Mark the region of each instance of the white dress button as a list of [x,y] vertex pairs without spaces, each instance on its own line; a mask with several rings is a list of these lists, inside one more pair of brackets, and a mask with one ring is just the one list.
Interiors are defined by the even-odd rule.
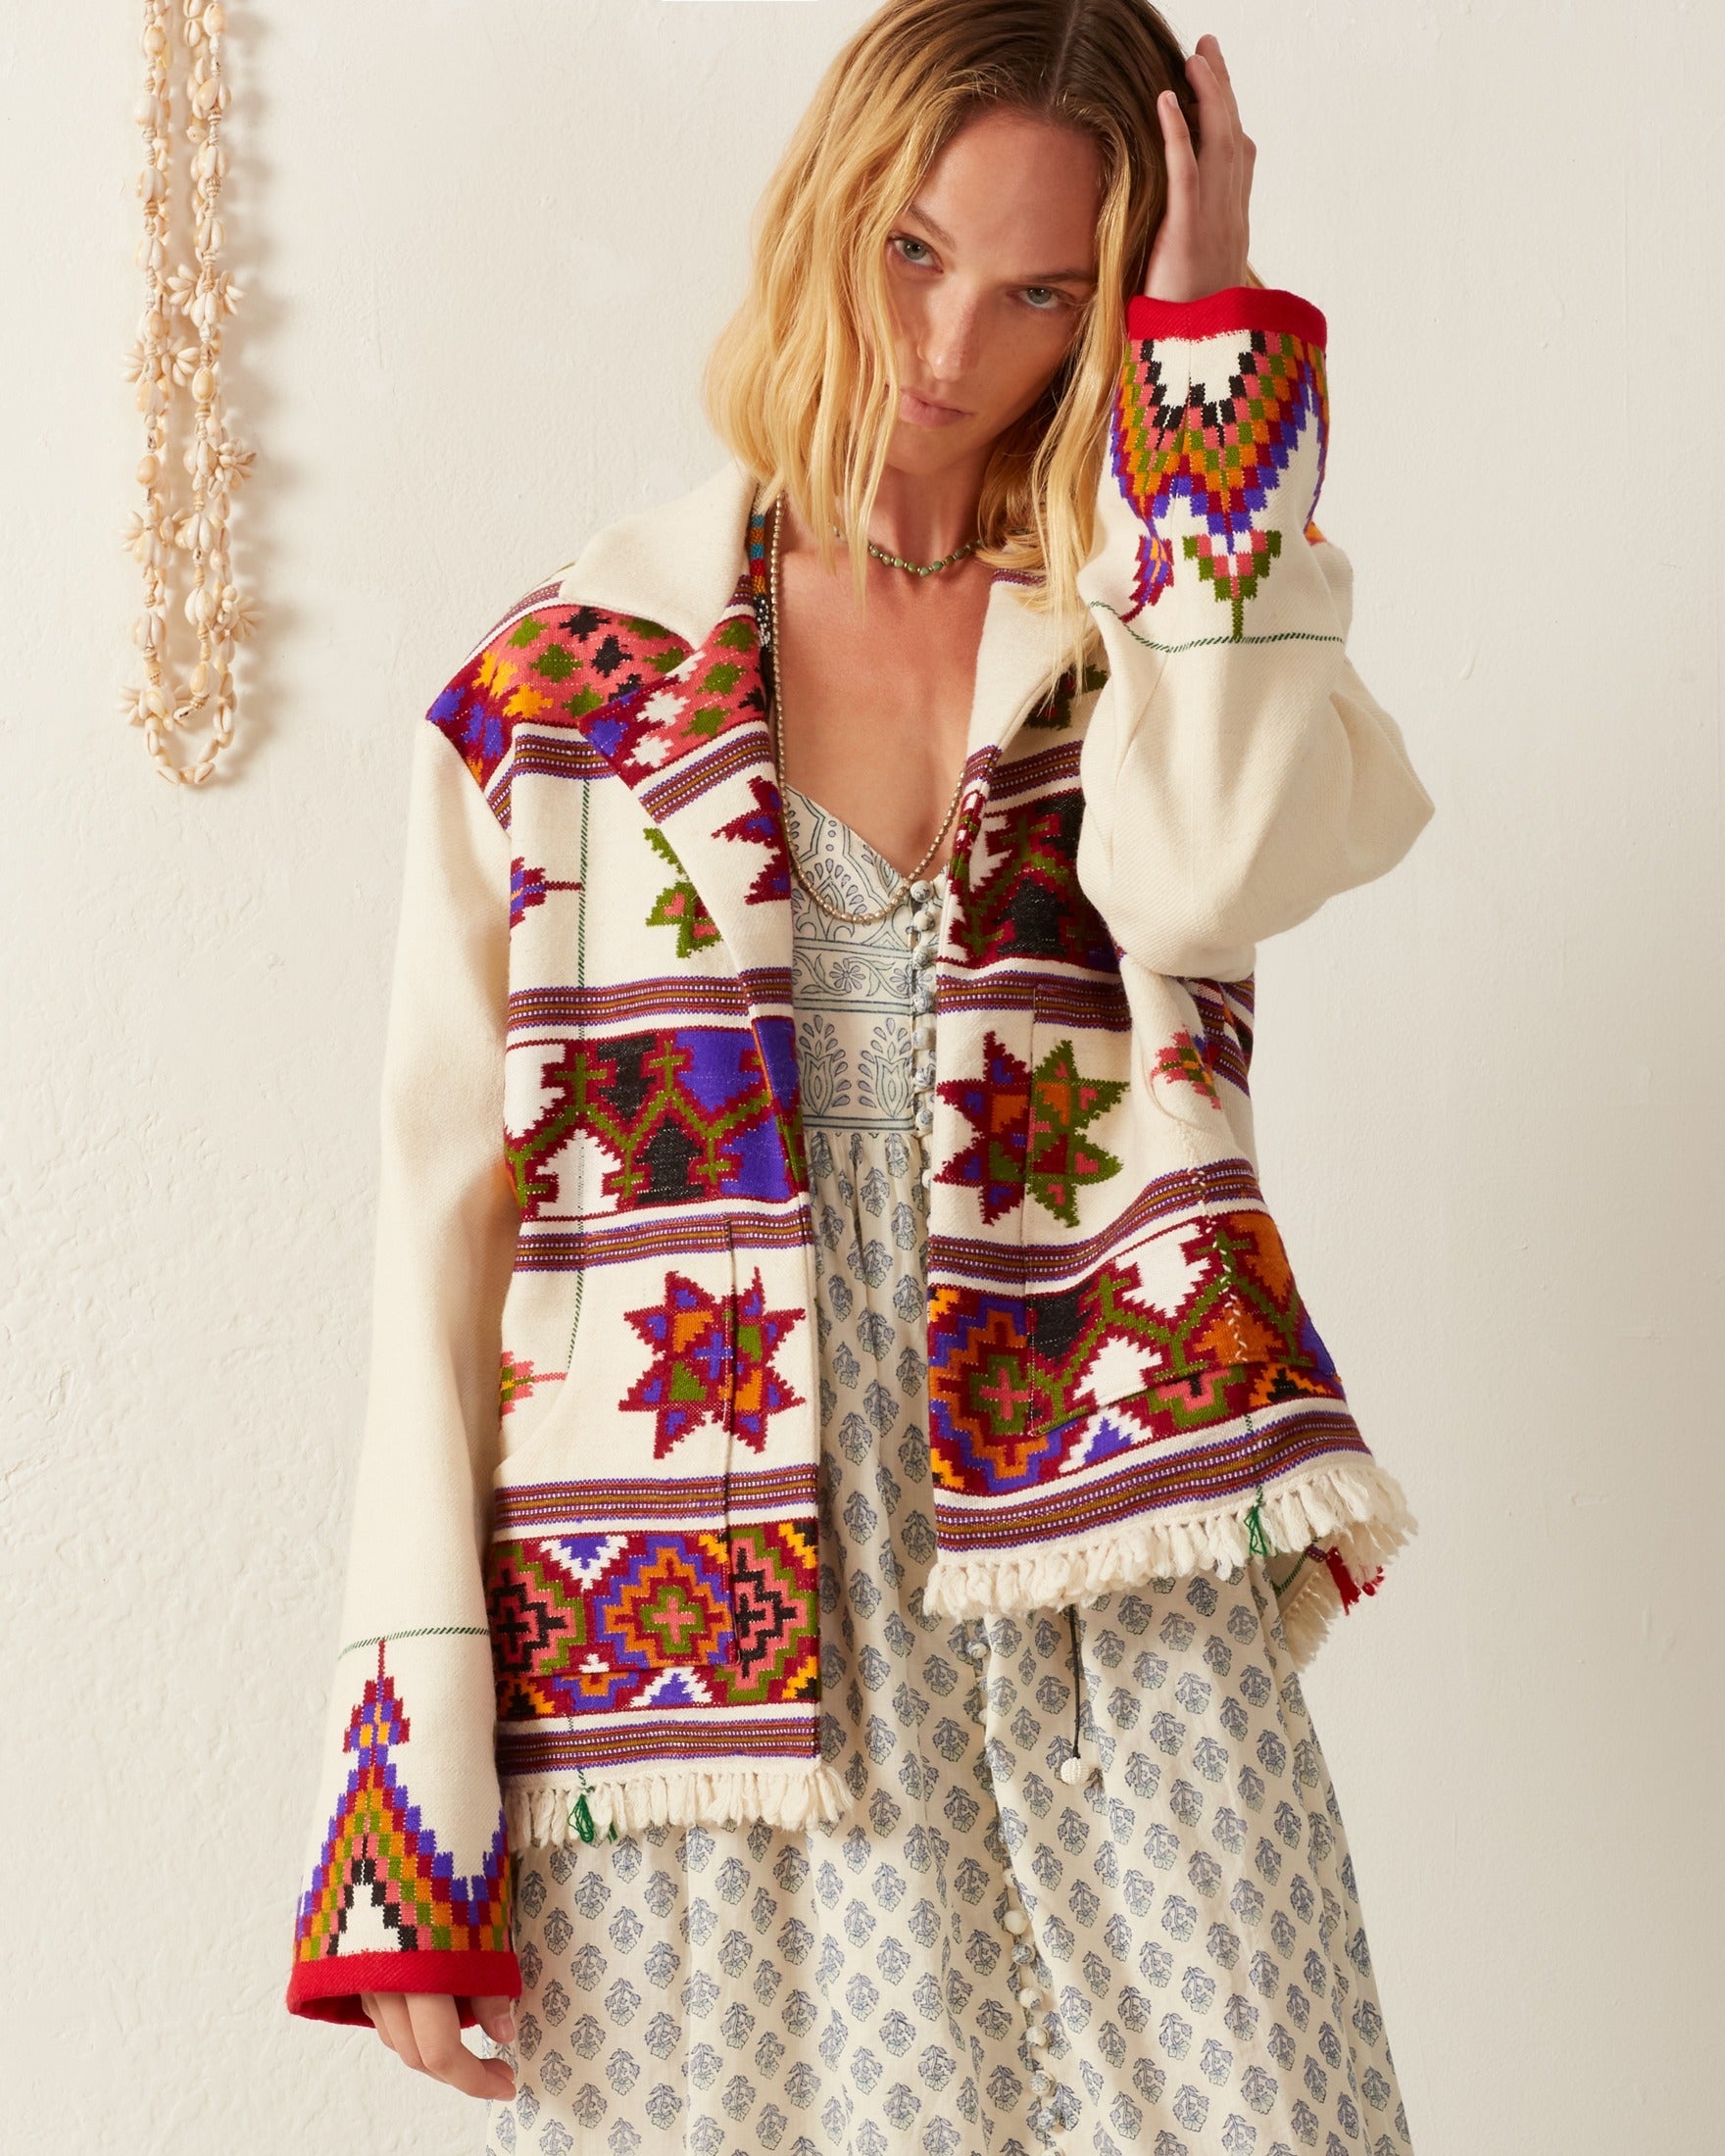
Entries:
[[1015,1936],[1023,1933],[1028,1929],[1028,1920],[1023,1911],[1015,1908],[1008,1911],[1003,1920],[1005,1929]]

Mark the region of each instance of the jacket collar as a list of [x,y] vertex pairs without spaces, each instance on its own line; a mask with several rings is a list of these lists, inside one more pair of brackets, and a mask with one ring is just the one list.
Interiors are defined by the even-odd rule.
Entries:
[[[747,526],[756,488],[754,477],[732,458],[683,496],[623,518],[597,533],[563,574],[559,598],[654,620],[696,648],[705,643],[727,609],[748,586]],[[1024,583],[1003,571],[994,576],[980,641],[966,749],[967,763],[1005,745],[1032,704],[1055,660],[1059,623],[1026,605]]]

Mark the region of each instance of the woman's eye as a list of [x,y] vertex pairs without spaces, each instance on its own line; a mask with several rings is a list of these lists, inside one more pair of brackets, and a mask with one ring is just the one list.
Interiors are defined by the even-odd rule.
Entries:
[[[1045,293],[1050,300],[1058,304],[1063,296],[1054,288],[1037,286],[1025,288],[1027,294]],[[1054,311],[1051,307],[1037,305],[1033,305],[1033,311]]]
[[[926,255],[928,244],[909,235],[895,235],[893,243],[901,248],[909,247],[921,248]],[[915,261],[919,266],[921,258],[902,258]]]

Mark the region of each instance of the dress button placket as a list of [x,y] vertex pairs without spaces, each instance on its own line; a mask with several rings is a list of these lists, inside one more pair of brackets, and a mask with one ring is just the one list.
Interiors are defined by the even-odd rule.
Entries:
[[1015,1885],[1009,1876],[1008,1903],[1001,1922],[1011,1938],[1010,1960],[1016,1999],[1026,2018],[1022,2046],[1029,2072],[1029,2087],[1033,2100],[1026,2121],[1044,2147],[1052,2147],[1056,2131],[1062,2122],[1055,2102],[1058,2088],[1045,2055],[1050,2043],[1045,1993],[1035,1973],[1035,1949],[1030,1936],[1029,1919],[1017,1896]]
[[941,906],[940,879],[914,881],[908,892],[912,909],[912,1084],[915,1127],[924,1153],[920,1177],[925,1190],[931,1186],[933,1173],[929,1152],[935,1083],[935,988]]
[[[913,882],[909,895],[912,906],[912,1001],[913,1035],[912,1078],[915,1127],[923,1149],[922,1185],[928,1190],[934,1174],[929,1152],[935,1093],[935,995],[941,908],[941,884],[938,880]],[[1042,2147],[1053,2148],[1057,2132],[1063,2123],[1057,2082],[1049,2071],[1046,2055],[1050,2040],[1046,1995],[1035,1972],[1036,1952],[1030,1934],[1030,1922],[1009,1869],[1003,1925],[1010,1939],[1010,1981],[1015,2000],[1026,2019],[1021,2052],[1029,2064],[1029,2086],[1033,2102],[1026,2119]],[[975,1667],[976,1684],[984,1686],[990,1647],[985,1625],[978,1624],[962,1648]]]

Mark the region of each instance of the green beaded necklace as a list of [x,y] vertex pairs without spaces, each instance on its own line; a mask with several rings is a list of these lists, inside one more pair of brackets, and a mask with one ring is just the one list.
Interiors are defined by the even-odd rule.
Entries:
[[[974,551],[977,541],[973,538],[949,556],[926,564],[915,564],[880,548],[872,542],[866,542],[868,554],[883,563],[921,575],[933,573],[950,565]],[[834,536],[840,536],[839,527],[834,525]]]

